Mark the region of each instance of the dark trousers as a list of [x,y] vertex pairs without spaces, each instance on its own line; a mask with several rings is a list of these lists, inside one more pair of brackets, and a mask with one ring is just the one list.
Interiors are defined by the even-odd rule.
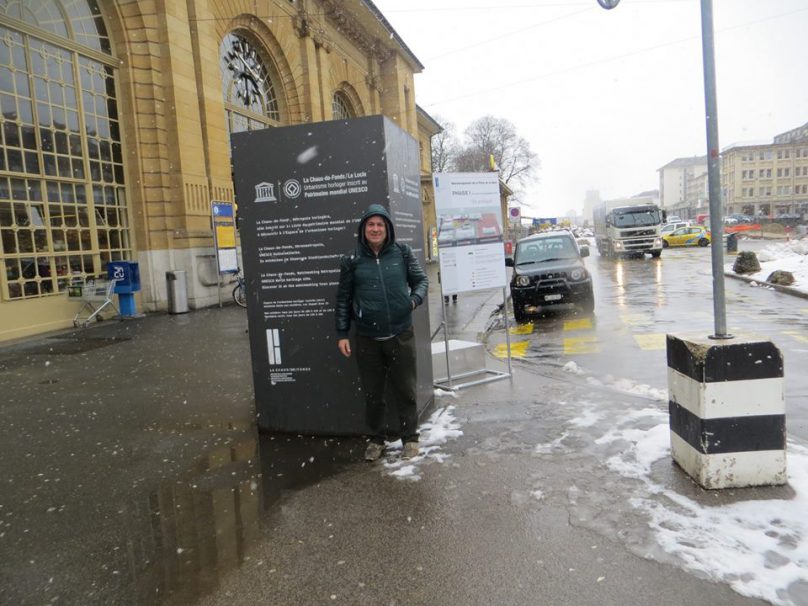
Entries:
[[[386,437],[394,438],[399,437],[405,442],[418,440],[417,425],[418,425],[416,391],[416,355],[413,329],[411,328],[388,340],[381,341],[358,335],[356,339],[356,355],[361,383],[366,402],[366,421],[371,431],[370,437],[372,441],[383,444]],[[385,404],[391,406],[399,421],[398,435],[387,435],[384,430]],[[390,401],[385,402],[385,395],[389,397]]]

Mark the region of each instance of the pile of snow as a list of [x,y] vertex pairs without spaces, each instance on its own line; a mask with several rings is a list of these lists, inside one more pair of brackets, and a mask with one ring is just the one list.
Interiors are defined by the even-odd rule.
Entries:
[[[756,281],[765,282],[772,272],[779,270],[791,272],[795,279],[792,288],[808,293],[808,239],[802,239],[788,242],[772,244],[756,253],[761,266],[761,271],[753,274],[746,274],[746,276]],[[732,265],[727,265],[727,270],[732,272]],[[757,286],[754,282],[752,285]]]
[[420,451],[419,455],[410,459],[402,459],[400,455],[402,447],[401,441],[386,444],[386,455],[382,462],[386,472],[391,476],[401,480],[417,481],[421,479],[419,468],[423,463],[431,461],[442,463],[450,456],[440,450],[442,445],[463,435],[459,425],[454,416],[455,406],[448,406],[435,411],[428,420],[419,427],[420,439],[419,438]]
[[569,361],[563,366],[562,370],[569,373],[585,377],[587,383],[596,387],[606,387],[620,392],[664,402],[668,402],[668,392],[664,389],[660,389],[625,378],[616,378],[611,375],[607,375],[601,379],[592,376],[573,361]]
[[[716,581],[728,583],[735,591],[745,596],[765,599],[776,605],[791,606],[800,603],[808,584],[808,488],[808,449],[792,442],[788,444],[788,466],[789,484],[795,493],[792,499],[747,500],[720,506],[703,505],[653,480],[651,474],[651,464],[669,456],[669,424],[665,422],[646,430],[629,427],[613,429],[596,441],[600,445],[615,442],[630,444],[621,454],[606,460],[607,467],[623,476],[640,480],[648,492],[648,496],[638,495],[630,499],[631,505],[646,515],[657,542],[668,553],[678,557],[686,569],[702,574]],[[648,409],[649,419],[661,419],[665,414]]]

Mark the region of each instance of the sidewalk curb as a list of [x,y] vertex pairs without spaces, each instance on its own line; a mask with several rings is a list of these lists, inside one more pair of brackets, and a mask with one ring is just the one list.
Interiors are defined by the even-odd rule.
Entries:
[[800,290],[793,287],[775,284],[761,280],[755,279],[728,271],[725,271],[723,275],[749,283],[754,283],[769,287],[784,293],[793,295],[801,298],[808,299],[808,293]]

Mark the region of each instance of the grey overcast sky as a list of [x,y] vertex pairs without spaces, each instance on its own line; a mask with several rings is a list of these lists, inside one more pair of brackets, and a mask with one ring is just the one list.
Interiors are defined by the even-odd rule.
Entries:
[[[569,209],[581,210],[586,190],[598,189],[603,199],[628,196],[659,187],[657,169],[675,158],[706,154],[700,0],[622,0],[614,10],[603,10],[595,0],[395,0],[373,0],[426,69],[416,77],[416,101],[430,114],[454,122],[459,133],[473,120],[487,114],[511,120],[542,161],[537,182],[523,192],[523,216],[565,215]],[[722,148],[734,143],[770,141],[774,135],[808,122],[808,0],[714,0],[719,139]]]

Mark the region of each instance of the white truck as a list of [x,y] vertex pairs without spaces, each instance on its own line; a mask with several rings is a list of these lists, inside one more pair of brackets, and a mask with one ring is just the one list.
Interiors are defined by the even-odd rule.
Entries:
[[594,232],[599,255],[609,258],[625,255],[643,255],[648,252],[654,259],[661,256],[663,245],[660,228],[664,221],[664,212],[654,204],[642,204],[631,206],[624,206],[613,208],[599,207],[594,210]]

